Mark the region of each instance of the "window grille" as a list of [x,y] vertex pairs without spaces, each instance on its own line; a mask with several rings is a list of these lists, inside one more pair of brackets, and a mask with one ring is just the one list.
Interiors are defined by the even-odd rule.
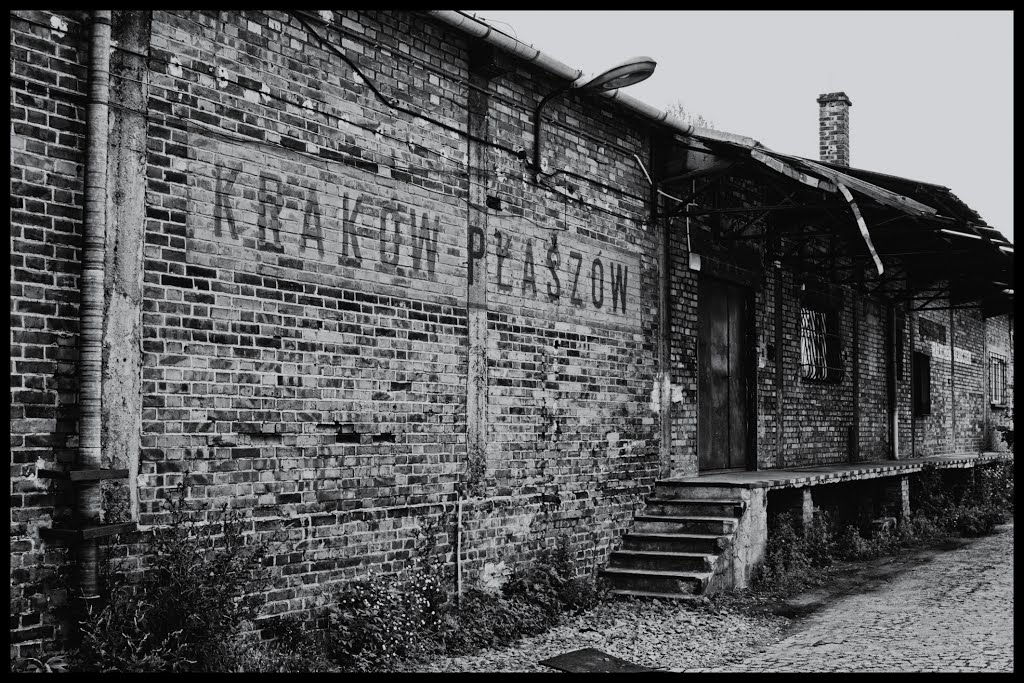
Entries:
[[991,403],[999,405],[1005,404],[1006,400],[1005,390],[1006,378],[1006,363],[1005,359],[993,353],[990,357],[989,371],[990,369],[990,381]]
[[841,353],[841,340],[838,331],[838,315],[833,311],[821,311],[806,307],[801,307],[801,374],[804,379],[832,383],[842,382],[844,372]]

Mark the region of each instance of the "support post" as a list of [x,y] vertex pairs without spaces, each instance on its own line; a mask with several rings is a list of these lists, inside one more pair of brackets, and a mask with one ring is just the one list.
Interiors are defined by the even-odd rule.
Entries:
[[883,478],[881,486],[884,506],[893,512],[898,520],[909,519],[910,511],[909,475],[897,475],[899,476]]
[[[147,148],[148,66],[146,59],[150,44],[151,12],[146,10],[118,10],[113,13],[112,36],[123,49],[114,51],[110,58],[111,97],[124,107],[113,108],[110,113],[109,155],[107,160],[108,188],[106,194],[108,222],[105,239],[105,265],[104,296],[106,311],[103,321],[102,439],[104,444],[103,466],[126,470],[127,486],[120,490],[127,499],[131,519],[138,519],[138,494],[136,480],[138,474],[142,427],[142,346],[143,242],[144,238]],[[106,522],[124,522],[128,519],[114,519]]]
[[467,281],[468,336],[467,415],[467,458],[466,479],[469,495],[480,495],[484,489],[487,464],[486,432],[487,428],[487,305],[486,290],[488,271],[486,240],[488,222],[485,209],[487,193],[486,149],[475,140],[488,139],[489,107],[488,78],[472,67],[469,74],[471,87],[468,92],[468,142],[469,206],[467,214]]
[[853,435],[850,458],[852,462],[858,462],[860,458],[859,450],[860,442],[860,397],[859,393],[860,381],[860,350],[859,346],[860,328],[860,315],[863,302],[859,297],[853,297],[852,351],[852,403],[853,413],[852,417],[853,429]]

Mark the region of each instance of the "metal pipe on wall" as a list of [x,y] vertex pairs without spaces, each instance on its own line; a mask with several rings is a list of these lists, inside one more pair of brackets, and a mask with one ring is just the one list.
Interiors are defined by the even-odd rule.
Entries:
[[[111,10],[94,10],[92,14],[88,88],[84,206],[79,345],[79,430],[78,467],[82,469],[100,469],[102,455],[101,432],[102,329],[104,306],[104,280],[109,96],[109,70],[111,39]],[[78,564],[79,586],[85,600],[98,597],[98,552],[96,540],[83,540],[79,548]],[[80,526],[98,523],[101,512],[101,494],[99,480],[80,484],[76,505]]]

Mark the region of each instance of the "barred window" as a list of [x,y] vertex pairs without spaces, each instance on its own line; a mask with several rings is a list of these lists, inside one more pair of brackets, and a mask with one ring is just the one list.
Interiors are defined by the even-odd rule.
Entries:
[[1006,400],[1006,362],[1004,358],[993,353],[990,357],[990,362],[989,366],[990,376],[991,403],[999,405],[1005,404]]
[[834,311],[817,310],[803,305],[801,311],[801,375],[804,379],[832,383],[842,382],[844,372],[841,353],[841,340],[838,331],[838,314]]

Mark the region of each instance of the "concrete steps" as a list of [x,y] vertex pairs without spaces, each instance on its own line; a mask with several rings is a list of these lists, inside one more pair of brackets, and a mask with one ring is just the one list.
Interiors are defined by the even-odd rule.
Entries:
[[656,481],[654,494],[648,501],[645,511],[635,517],[633,528],[623,536],[621,547],[612,553],[602,575],[611,583],[613,595],[684,600],[702,596],[715,582],[719,558],[732,542],[738,523],[746,507],[739,489],[720,486],[704,486],[674,481]]

